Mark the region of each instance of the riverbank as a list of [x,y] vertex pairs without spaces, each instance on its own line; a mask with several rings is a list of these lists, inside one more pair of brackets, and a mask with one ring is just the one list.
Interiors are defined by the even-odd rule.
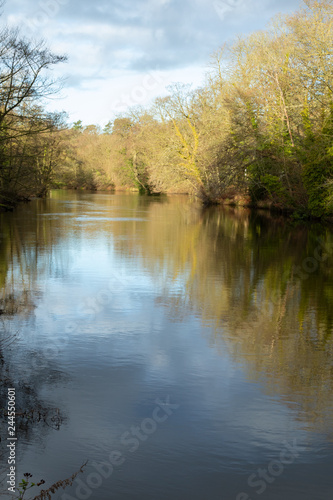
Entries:
[[[324,215],[320,217],[316,217],[310,214],[291,207],[285,207],[279,203],[275,203],[269,199],[253,201],[249,195],[243,194],[235,194],[235,195],[218,199],[213,202],[206,203],[201,199],[192,195],[184,190],[170,190],[160,193],[156,192],[146,193],[146,196],[187,196],[201,203],[202,207],[214,206],[224,206],[248,208],[254,210],[261,210],[282,215],[287,218],[292,218],[293,220],[312,221],[321,221],[333,224],[333,215]],[[107,193],[111,195],[119,193],[137,194],[141,196],[139,189],[128,186],[114,186],[95,189],[81,188],[56,188],[51,191],[59,191],[97,193]],[[24,203],[28,203],[35,199],[43,199],[35,196],[30,196],[29,198],[25,197],[11,198],[7,197],[8,205],[0,204],[0,212],[13,212],[17,206]]]

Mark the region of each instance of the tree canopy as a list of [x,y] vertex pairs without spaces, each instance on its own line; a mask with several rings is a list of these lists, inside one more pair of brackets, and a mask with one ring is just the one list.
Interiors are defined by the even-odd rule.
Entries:
[[[48,68],[65,60],[65,56],[53,55],[44,44],[23,40],[17,30],[2,29],[0,35],[0,189],[3,199],[12,192],[24,196],[35,194],[44,195],[50,186],[94,189],[127,188],[144,193],[179,192],[195,194],[206,204],[226,202],[271,206],[292,211],[302,216],[323,217],[333,212],[333,86],[333,6],[331,0],[306,0],[302,8],[290,15],[274,17],[267,29],[238,39],[232,44],[221,47],[211,57],[205,85],[200,90],[181,84],[170,85],[168,95],[158,98],[147,108],[136,108],[109,121],[103,129],[96,125],[84,126],[80,119],[65,130],[60,115],[48,115],[42,108],[43,98],[55,92],[60,84],[48,78]],[[37,176],[41,184],[36,193],[29,180]]]

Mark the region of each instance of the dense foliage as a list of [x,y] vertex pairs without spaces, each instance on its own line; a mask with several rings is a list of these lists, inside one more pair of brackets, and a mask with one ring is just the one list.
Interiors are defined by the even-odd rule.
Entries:
[[65,59],[50,53],[45,47],[22,41],[17,32],[2,31],[0,39],[1,91],[0,136],[0,188],[3,200],[13,192],[19,196],[44,195],[50,187],[101,189],[120,187],[138,190],[142,192],[183,192],[196,194],[207,204],[228,201],[272,205],[278,208],[292,210],[302,216],[322,217],[333,212],[333,100],[332,96],[333,66],[333,6],[331,0],[306,0],[303,8],[291,15],[275,17],[267,29],[253,34],[219,50],[212,56],[205,86],[195,90],[179,83],[169,87],[169,95],[158,99],[147,109],[135,109],[109,123],[103,130],[94,125],[84,127],[80,121],[60,132],[59,116],[47,116],[40,106],[39,99],[54,90],[52,83],[41,76],[48,67]]
[[49,51],[43,42],[30,41],[22,37],[19,31],[14,29],[5,28],[0,31],[0,203],[2,207],[10,207],[19,199],[28,198],[33,195],[44,196],[50,187],[54,170],[61,156],[61,139],[57,132],[62,124],[62,115],[47,113],[43,108],[43,99],[55,93],[59,88],[59,82],[53,81],[48,75],[49,68],[61,62],[65,61],[65,57],[56,55]]

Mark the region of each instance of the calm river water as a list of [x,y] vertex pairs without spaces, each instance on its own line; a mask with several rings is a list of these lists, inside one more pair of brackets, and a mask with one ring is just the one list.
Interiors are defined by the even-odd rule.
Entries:
[[[15,388],[16,404],[15,480],[17,485],[28,471],[34,481],[45,480],[44,488],[75,473],[86,460],[86,467],[68,488],[58,490],[51,498],[65,500],[329,500],[333,499],[333,233],[325,225],[293,225],[284,218],[242,209],[213,208],[203,211],[186,197],[141,197],[134,194],[96,194],[53,191],[50,198],[20,206],[14,213],[1,215],[0,269],[1,375],[2,498],[6,499],[9,449],[6,409],[7,388]],[[28,490],[24,498],[33,498],[41,488]]]

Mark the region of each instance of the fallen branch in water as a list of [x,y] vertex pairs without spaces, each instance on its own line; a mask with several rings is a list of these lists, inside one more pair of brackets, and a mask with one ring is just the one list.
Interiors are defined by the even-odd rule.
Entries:
[[71,477],[64,480],[60,480],[53,484],[51,487],[46,490],[42,490],[39,495],[35,496],[32,500],[51,500],[51,494],[54,494],[61,486],[64,490],[67,486],[72,486],[74,480],[79,473],[83,473],[83,469],[87,464],[87,460],[79,469],[78,471],[74,473]]
[[[51,500],[51,495],[55,493],[61,486],[64,490],[67,486],[71,486],[76,477],[79,473],[83,473],[83,468],[88,464],[88,459],[79,469],[78,471],[72,474],[69,478],[62,480],[58,481],[52,485],[46,490],[43,490],[31,500]],[[31,473],[27,473],[23,475],[28,479],[24,480],[20,483],[21,490],[19,490],[19,496],[18,500],[22,500],[27,490],[35,486],[40,486],[46,482],[42,479],[38,484],[31,482],[28,478],[32,477]]]

